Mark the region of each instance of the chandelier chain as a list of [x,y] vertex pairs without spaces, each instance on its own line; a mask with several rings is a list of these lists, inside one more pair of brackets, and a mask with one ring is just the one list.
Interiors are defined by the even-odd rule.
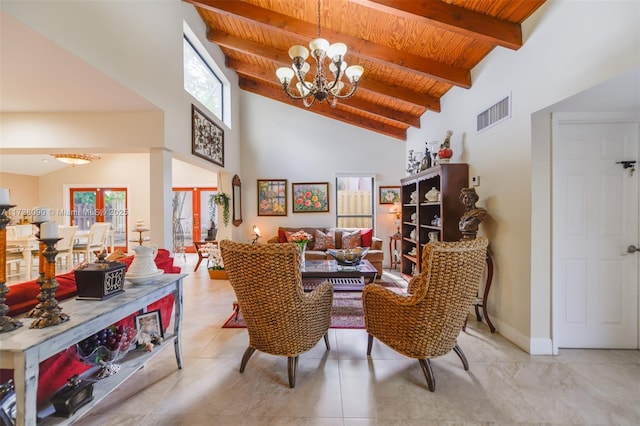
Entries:
[[317,18],[318,34],[318,38],[322,37],[321,36],[321,0],[318,0],[317,5]]

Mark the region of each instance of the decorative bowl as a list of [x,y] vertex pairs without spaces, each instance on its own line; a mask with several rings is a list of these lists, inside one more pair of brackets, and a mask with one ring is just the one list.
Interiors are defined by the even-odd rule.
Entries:
[[370,249],[369,247],[361,248],[363,247],[357,247],[353,249],[328,249],[327,252],[336,259],[339,265],[351,266],[358,265],[361,261],[366,255]]

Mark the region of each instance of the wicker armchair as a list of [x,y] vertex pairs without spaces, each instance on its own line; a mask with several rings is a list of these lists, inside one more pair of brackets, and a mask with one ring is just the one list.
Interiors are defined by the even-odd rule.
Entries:
[[453,349],[460,358],[465,369],[468,370],[468,363],[464,354],[457,344],[457,339],[477,293],[484,268],[488,241],[485,237],[472,240],[453,242],[436,242],[427,244],[423,253],[421,273],[411,279],[406,294],[396,294],[381,286],[373,284],[365,286],[362,296],[366,328],[369,335],[367,352],[370,356],[374,337],[405,356],[418,359],[426,379],[430,391],[435,391],[435,381],[429,359],[446,354]]
[[328,351],[329,349],[328,333],[333,296],[333,288],[330,283],[323,283],[310,293],[304,293],[300,268],[301,260],[301,251],[298,245],[294,243],[251,245],[222,240],[220,246],[224,264],[245,320],[249,336],[249,345],[244,354],[239,368],[242,374],[251,355],[257,350],[274,355],[288,356],[289,388],[295,387],[298,356],[314,347],[323,336]]

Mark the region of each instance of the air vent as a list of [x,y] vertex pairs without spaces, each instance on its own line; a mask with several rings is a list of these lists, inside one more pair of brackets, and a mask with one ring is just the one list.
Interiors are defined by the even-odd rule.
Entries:
[[477,132],[480,132],[510,118],[511,116],[511,108],[510,95],[509,95],[484,111],[477,115]]

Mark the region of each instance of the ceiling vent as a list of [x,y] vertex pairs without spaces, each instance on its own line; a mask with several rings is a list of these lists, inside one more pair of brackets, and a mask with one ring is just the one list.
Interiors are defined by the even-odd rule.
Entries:
[[510,118],[511,116],[511,95],[508,95],[492,106],[477,115],[477,131],[478,133],[492,127],[497,124]]

